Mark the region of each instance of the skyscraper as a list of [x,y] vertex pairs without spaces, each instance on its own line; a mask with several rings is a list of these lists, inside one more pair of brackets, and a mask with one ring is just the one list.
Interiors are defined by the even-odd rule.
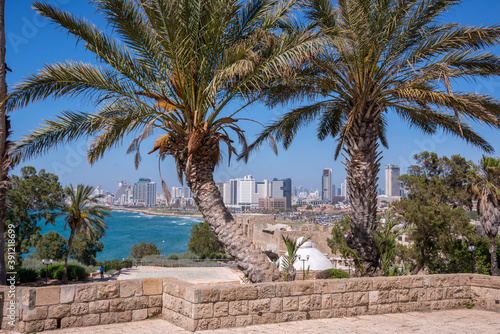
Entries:
[[347,182],[345,179],[344,181],[341,185],[341,196],[345,197],[346,200],[348,200],[348,196],[349,192]]
[[271,197],[274,198],[286,198],[286,208],[289,209],[291,208],[291,201],[292,195],[291,191],[292,185],[292,180],[289,178],[274,178],[272,182],[271,189]]
[[133,186],[133,198],[134,204],[141,204],[145,206],[156,206],[156,183],[151,181],[151,179],[147,178],[140,178],[138,182]]
[[386,174],[385,175],[386,179],[385,190],[385,195],[390,197],[399,196],[400,196],[400,180],[399,182],[398,178],[400,175],[400,167],[397,165],[393,165],[390,164],[386,165],[385,170]]
[[322,190],[321,197],[323,201],[327,202],[331,202],[332,198],[332,169],[323,169],[322,182]]

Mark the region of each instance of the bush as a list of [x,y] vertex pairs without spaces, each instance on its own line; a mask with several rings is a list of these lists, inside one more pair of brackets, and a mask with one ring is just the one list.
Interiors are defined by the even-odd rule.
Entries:
[[38,272],[37,271],[33,269],[23,268],[17,268],[16,273],[17,271],[17,278],[16,278],[18,282],[23,283],[32,282],[36,280],[38,276]]
[[198,259],[198,256],[194,253],[189,251],[187,252],[186,252],[178,254],[178,258],[181,259]]
[[179,256],[175,253],[171,253],[173,254],[169,254],[167,257],[168,260],[178,260],[179,258]]
[[[75,264],[67,264],[67,276],[68,280],[81,280],[89,276],[89,272],[83,266]],[[46,270],[48,273],[48,277],[52,279],[56,279],[61,280],[63,275],[64,265],[62,264],[56,264],[48,266],[48,269],[44,268],[40,271],[40,277],[44,278],[46,274]]]
[[52,279],[56,279],[55,273],[61,266],[61,268],[65,265],[61,264],[53,264],[46,267],[42,268],[39,273],[39,276],[43,278],[44,278],[47,276]]
[[347,273],[341,270],[337,269],[327,269],[316,274],[316,279],[325,279],[344,278],[350,278],[350,275]]

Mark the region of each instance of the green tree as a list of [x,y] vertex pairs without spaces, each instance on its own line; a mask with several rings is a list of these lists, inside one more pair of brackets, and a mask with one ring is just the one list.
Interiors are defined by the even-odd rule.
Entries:
[[64,265],[62,281],[67,283],[67,263],[73,241],[76,233],[81,232],[88,238],[93,240],[98,239],[105,234],[105,231],[108,227],[103,218],[110,216],[109,212],[112,211],[108,208],[97,205],[98,201],[104,195],[92,195],[94,188],[80,184],[74,189],[72,185],[64,189],[64,193],[69,199],[69,204],[65,206],[61,212],[65,217],[65,230],[68,226],[71,231],[66,250],[64,261]]
[[[93,164],[110,149],[118,145],[131,134],[138,134],[129,147],[128,152],[136,152],[136,168],[140,161],[140,146],[142,141],[154,134],[161,133],[150,153],[157,152],[162,161],[167,155],[174,158],[180,183],[185,178],[200,211],[248,277],[254,282],[275,280],[280,276],[273,266],[237,227],[233,217],[224,205],[222,197],[213,179],[213,172],[221,160],[221,152],[227,145],[228,161],[236,151],[229,133],[235,134],[245,148],[245,138],[235,115],[259,97],[261,87],[288,63],[308,56],[317,39],[307,31],[293,31],[289,13],[299,0],[270,1],[202,0],[99,0],[91,2],[114,32],[107,33],[86,21],[46,4],[34,2],[33,7],[42,15],[85,43],[85,47],[96,55],[106,67],[100,67],[81,62],[68,62],[50,65],[17,86],[8,101],[8,109],[13,110],[47,98],[79,97],[95,102],[99,110],[95,113],[64,112],[21,140],[13,154],[25,159],[35,157],[50,149],[81,137],[92,137],[93,141],[88,150],[88,161]],[[235,111],[230,109],[236,99],[243,99],[243,107]],[[166,184],[161,183],[168,199]]]
[[54,231],[50,231],[43,235],[44,236],[38,235],[34,237],[33,245],[35,252],[28,257],[40,260],[44,259],[48,260],[51,259],[55,261],[62,261],[65,256],[67,245],[67,239],[58,233]]
[[[250,150],[275,137],[287,149],[300,128],[316,119],[320,120],[317,131],[320,141],[330,137],[337,139],[336,159],[343,149],[346,153],[346,167],[351,209],[351,234],[347,242],[364,259],[365,273],[370,276],[376,273],[380,255],[372,237],[377,225],[377,186],[381,157],[380,144],[387,148],[387,122],[390,113],[399,116],[410,125],[430,135],[440,131],[459,137],[487,152],[493,152],[493,147],[470,126],[474,121],[496,128],[500,127],[500,102],[491,96],[454,90],[461,79],[473,80],[478,78],[495,76],[500,73],[500,58],[484,49],[499,44],[500,26],[463,26],[453,23],[442,23],[440,15],[461,2],[457,0],[341,0],[336,8],[332,0],[304,0],[305,15],[322,35],[327,45],[321,53],[311,57],[307,64],[290,64],[289,70],[277,72],[281,80],[265,91],[269,107],[307,99],[316,103],[294,109],[269,125],[249,148]],[[474,120],[468,123],[462,122],[462,118]]]
[[16,249],[18,260],[20,263],[22,254],[29,252],[30,247],[34,246],[33,242],[34,237],[38,236],[41,230],[39,223],[54,224],[57,212],[61,207],[63,203],[63,189],[58,180],[57,176],[42,169],[38,173],[34,167],[28,166],[21,168],[21,176],[13,175],[11,178],[11,188],[7,195],[7,202],[9,206],[6,224],[14,224],[18,242]]
[[397,241],[398,237],[403,235],[405,229],[398,226],[399,222],[393,217],[391,210],[388,210],[385,217],[385,225],[379,224],[379,226],[373,233],[374,240],[380,254],[380,264],[381,270],[384,276],[389,276],[391,272],[391,269],[397,265]]
[[500,226],[500,159],[491,157],[483,156],[480,162],[479,166],[473,166],[475,167],[469,174],[469,178],[471,182],[470,191],[478,199],[477,206],[480,218],[480,222],[486,235],[490,241],[490,247],[491,267],[492,275],[497,276],[499,275],[497,256],[497,245],[495,239],[498,234]]
[[99,242],[100,236],[92,238],[88,236],[82,231],[76,233],[74,238],[69,257],[85,265],[90,266],[95,266],[97,263],[96,257],[97,253],[102,252],[104,248],[104,244],[101,240]]
[[[414,273],[426,267],[431,271],[436,271],[456,248],[457,239],[463,238],[470,239],[475,231],[462,207],[470,200],[463,194],[466,189],[467,175],[466,171],[470,170],[470,165],[464,163],[458,164],[454,162],[464,159],[455,155],[451,160],[446,157],[439,157],[434,153],[424,152],[414,156],[417,164],[410,167],[407,174],[401,176],[400,179],[405,189],[409,190],[409,197],[393,203],[394,207],[408,225],[409,236],[416,255]],[[462,175],[461,181],[454,176]],[[453,187],[458,184],[462,184],[462,187]]]
[[144,243],[146,242],[142,241],[138,244],[134,244],[131,248],[131,252],[130,253],[131,257],[138,261],[140,261],[143,257],[151,255],[160,255],[160,251],[157,246],[153,242],[149,243]]
[[287,253],[282,256],[280,261],[279,266],[280,271],[284,272],[285,276],[285,281],[294,281],[296,276],[296,270],[294,265],[298,259],[298,255],[297,253],[300,247],[306,242],[310,240],[310,238],[306,237],[295,239],[290,238],[292,237],[282,235],[282,239],[287,249]]
[[188,244],[188,250],[198,255],[203,255],[207,256],[211,254],[224,254],[225,252],[224,245],[219,241],[215,232],[211,229],[210,225],[205,222],[201,222],[192,227],[190,233],[191,233]]

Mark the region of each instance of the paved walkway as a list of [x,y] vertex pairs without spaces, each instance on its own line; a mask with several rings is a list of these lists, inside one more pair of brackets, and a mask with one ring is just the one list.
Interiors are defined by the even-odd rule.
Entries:
[[[274,334],[278,333],[297,334],[309,333],[313,334],[332,333],[358,333],[362,334],[389,333],[464,334],[468,333],[475,334],[500,334],[500,313],[478,310],[446,310],[448,311],[424,312],[414,312],[398,314],[377,315],[343,318],[325,319],[252,326],[241,328],[222,329],[210,331],[201,331],[196,333],[211,334]],[[177,334],[186,334],[191,333],[160,319],[154,319],[137,322],[90,327],[74,328],[49,331],[43,333],[64,334],[113,334],[117,333],[124,334],[154,334],[158,333]]]

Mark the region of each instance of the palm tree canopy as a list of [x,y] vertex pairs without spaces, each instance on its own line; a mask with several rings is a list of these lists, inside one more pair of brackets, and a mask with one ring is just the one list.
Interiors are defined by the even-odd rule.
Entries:
[[60,212],[65,215],[66,215],[65,220],[66,221],[65,228],[68,227],[74,232],[83,231],[90,239],[98,239],[105,234],[105,231],[108,227],[103,218],[110,216],[110,208],[96,205],[104,195],[92,195],[95,189],[90,186],[85,186],[80,184],[74,189],[72,185],[64,189],[64,193],[68,196],[69,204]]
[[287,148],[300,128],[318,118],[317,136],[321,141],[330,136],[338,139],[336,158],[344,145],[357,119],[371,116],[378,126],[378,140],[387,147],[386,133],[387,113],[391,111],[414,127],[430,135],[439,130],[458,136],[488,152],[494,151],[492,146],[473,130],[471,126],[462,120],[478,121],[488,126],[500,128],[500,102],[491,96],[454,90],[457,86],[456,81],[462,79],[470,81],[482,77],[486,78],[500,75],[500,57],[483,49],[499,44],[500,26],[478,27],[439,22],[440,14],[459,4],[460,0],[339,0],[337,9],[330,0],[305,0],[306,16],[321,34],[327,46],[324,51],[311,58],[306,66],[297,67],[292,64],[278,83],[266,89],[267,104],[271,106],[310,99],[313,103],[293,110],[269,125],[249,148],[249,152],[274,136]]
[[173,155],[177,163],[180,182],[189,164],[189,158],[208,137],[215,143],[213,153],[215,162],[219,162],[220,144],[227,144],[229,155],[236,152],[228,132],[235,132],[242,144],[246,145],[243,132],[236,122],[240,120],[222,112],[228,103],[236,98],[242,98],[248,103],[254,101],[261,87],[278,71],[288,63],[297,61],[307,56],[316,42],[314,36],[302,29],[289,19],[288,13],[296,4],[298,0],[210,0],[96,0],[91,2],[114,30],[109,32],[99,30],[96,25],[47,4],[36,2],[32,5],[37,12],[86,43],[85,47],[97,56],[102,66],[71,61],[46,66],[37,74],[16,85],[8,100],[8,109],[13,110],[47,98],[86,98],[96,103],[100,111],[92,113],[66,111],[22,139],[13,152],[17,158],[27,159],[43,153],[56,146],[83,136],[94,137],[88,152],[88,162],[93,163],[109,149],[121,144],[124,138],[133,133],[139,134],[131,143],[127,153],[136,153],[136,168],[141,160],[139,150],[142,141],[158,131],[164,133],[156,142],[151,152],[158,151],[161,157]]
[[478,200],[478,210],[481,211],[481,205],[486,202],[491,202],[500,212],[500,158],[489,157],[484,155],[483,156],[478,166],[474,166],[475,168],[470,171],[469,175],[471,192]]

